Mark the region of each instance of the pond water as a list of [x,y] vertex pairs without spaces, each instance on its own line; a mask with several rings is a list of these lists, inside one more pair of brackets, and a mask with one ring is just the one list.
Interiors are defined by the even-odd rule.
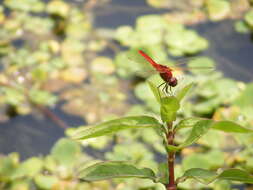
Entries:
[[[218,69],[222,70],[226,76],[239,80],[247,82],[252,81],[253,77],[253,67],[251,63],[253,56],[252,52],[253,46],[250,35],[246,34],[241,34],[235,31],[233,27],[233,21],[225,21],[217,23],[205,23],[194,27],[200,34],[208,39],[210,43],[210,48],[202,54],[207,55],[215,59],[218,64]],[[14,151],[20,153],[22,159],[32,156],[43,154],[47,154],[52,146],[59,138],[64,136],[64,130],[50,120],[40,116],[36,117],[29,115],[27,116],[16,116],[6,123],[0,123],[0,152],[6,154]],[[104,27],[115,28],[121,25],[134,25],[136,18],[141,15],[164,12],[166,10],[160,10],[158,11],[147,6],[144,1],[139,1],[113,0],[112,3],[102,7],[97,8],[95,11],[97,15],[94,22],[96,27]],[[69,126],[77,126],[83,124],[82,120],[76,117],[67,115],[64,113],[57,107],[51,111],[64,120]]]

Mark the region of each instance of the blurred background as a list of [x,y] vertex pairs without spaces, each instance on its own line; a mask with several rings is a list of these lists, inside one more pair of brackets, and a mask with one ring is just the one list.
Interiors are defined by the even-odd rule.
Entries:
[[[133,60],[139,49],[144,50],[159,63],[169,66],[175,66],[181,62],[191,66],[213,66],[212,72],[204,72],[196,70],[176,71],[180,83],[173,91],[182,86],[193,81],[195,85],[180,111],[179,119],[193,116],[236,121],[247,128],[253,128],[253,70],[252,61],[253,1],[247,0],[86,0],[2,0],[0,6],[0,151],[0,189],[21,190],[39,189],[70,190],[82,189],[107,190],[162,190],[163,187],[148,180],[117,180],[92,183],[79,182],[75,177],[78,164],[95,160],[129,160],[142,167],[148,167],[158,170],[167,159],[161,140],[154,130],[122,132],[115,136],[98,138],[81,143],[73,142],[68,138],[76,129],[121,116],[134,115],[159,115],[159,106],[145,81],[149,79],[160,85],[162,81],[158,75],[147,74],[150,69],[150,64]],[[253,174],[253,134],[241,135],[226,135],[220,132],[213,131],[195,145],[182,151],[177,157],[176,175],[180,176],[184,170],[194,167],[198,167],[215,170],[222,167],[235,167],[244,169]],[[242,189],[253,189],[250,185],[223,181],[210,184],[209,189],[219,190]],[[181,185],[180,189],[204,189],[202,185],[189,180]],[[184,131],[179,136],[176,142],[180,143],[188,132]]]

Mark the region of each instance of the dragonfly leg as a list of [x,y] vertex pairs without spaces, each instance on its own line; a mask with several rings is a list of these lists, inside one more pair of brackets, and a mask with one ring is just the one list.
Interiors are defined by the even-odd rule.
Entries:
[[165,90],[168,95],[168,85],[167,83]]
[[165,85],[162,90],[165,94],[168,94],[167,89],[168,84],[166,82]]
[[166,82],[164,82],[157,87],[159,89],[162,85],[166,84]]
[[164,89],[167,95],[168,94],[170,96],[172,96],[173,95],[172,88],[167,82],[165,88],[166,89]]
[[160,99],[161,99],[160,88],[162,86],[167,83],[165,82],[163,83],[158,86],[157,87],[159,94]]

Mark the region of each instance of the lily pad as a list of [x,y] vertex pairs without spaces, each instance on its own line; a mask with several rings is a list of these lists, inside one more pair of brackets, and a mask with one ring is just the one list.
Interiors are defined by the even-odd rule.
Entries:
[[60,164],[64,166],[71,166],[75,164],[75,162],[80,155],[81,151],[81,148],[79,144],[71,140],[67,139],[61,139],[55,144],[51,151],[52,157]]
[[230,4],[228,1],[224,0],[208,0],[207,3],[207,8],[209,16],[210,19],[214,21],[218,21],[223,19],[229,14],[231,9]]

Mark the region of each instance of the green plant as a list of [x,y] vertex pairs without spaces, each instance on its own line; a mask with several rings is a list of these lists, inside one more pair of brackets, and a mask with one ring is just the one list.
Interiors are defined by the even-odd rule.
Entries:
[[[157,183],[161,183],[169,190],[177,190],[177,185],[188,179],[192,178],[204,184],[208,184],[216,180],[228,180],[237,181],[245,183],[253,183],[253,176],[243,170],[235,168],[221,168],[217,171],[200,168],[191,168],[185,171],[183,175],[175,179],[174,171],[175,153],[187,147],[192,145],[211,130],[217,130],[229,133],[252,133],[253,131],[240,125],[230,121],[216,121],[209,119],[190,117],[177,122],[177,113],[181,107],[182,100],[193,85],[192,83],[187,85],[177,92],[175,96],[173,95],[168,96],[160,92],[153,83],[149,82],[149,85],[157,101],[160,105],[160,120],[150,116],[135,116],[125,117],[104,122],[94,126],[90,126],[76,131],[76,133],[71,137],[76,140],[82,140],[107,135],[111,135],[126,129],[131,129],[152,128],[159,134],[167,153],[167,165],[163,165],[158,173],[156,173],[149,168],[144,168],[140,169],[128,162],[116,161],[99,162],[88,167],[80,169],[79,178],[85,181],[96,181],[114,178],[144,178],[149,179]],[[191,130],[185,140],[179,144],[175,143],[175,138],[178,132],[187,128]]]

